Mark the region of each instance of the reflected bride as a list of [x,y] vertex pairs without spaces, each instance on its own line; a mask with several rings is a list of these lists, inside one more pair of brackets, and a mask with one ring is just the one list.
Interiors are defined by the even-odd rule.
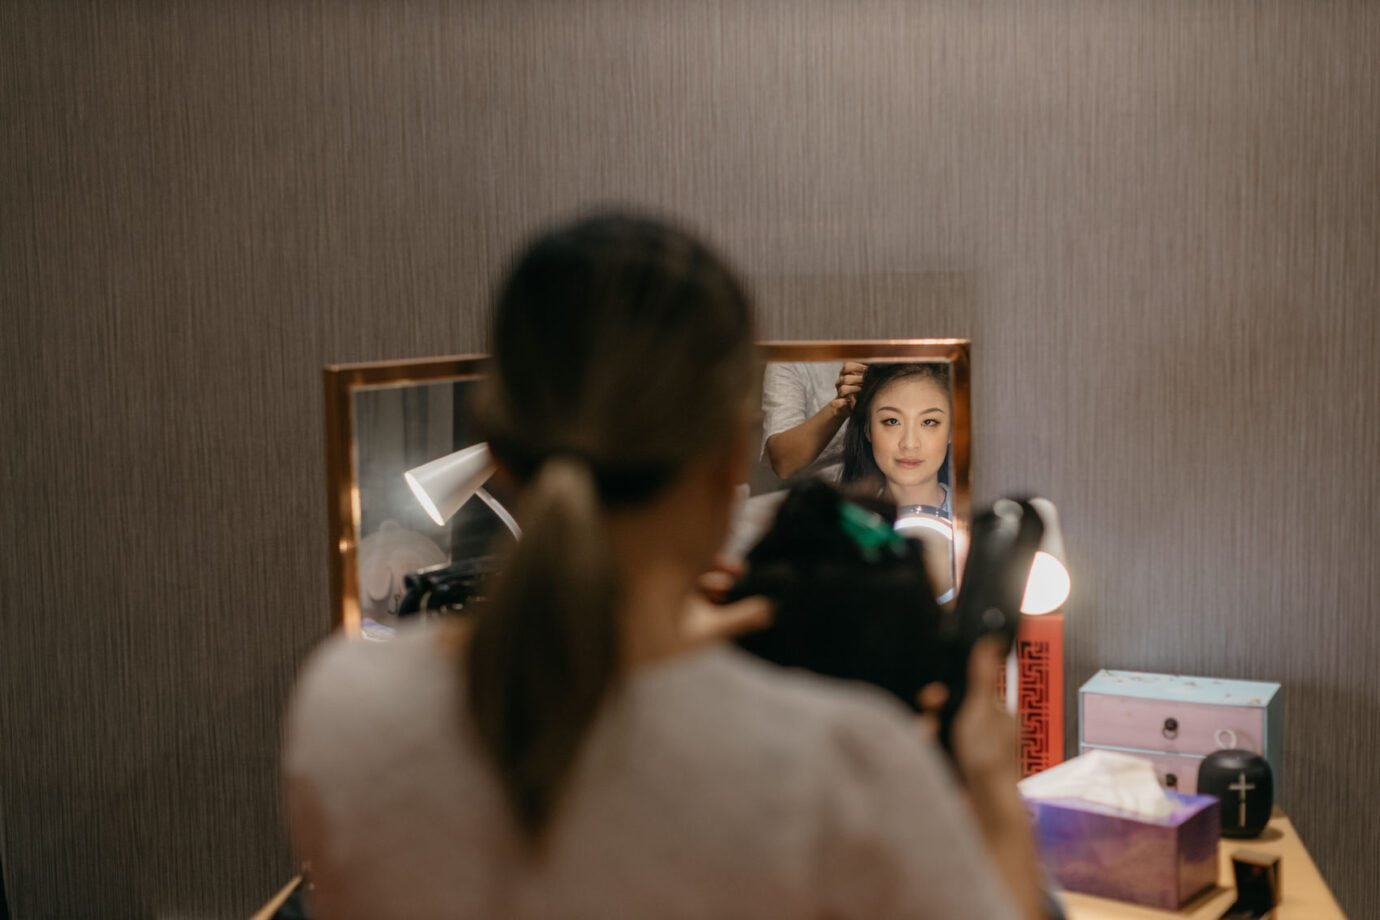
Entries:
[[948,365],[933,363],[872,364],[864,376],[854,412],[856,423],[847,430],[841,481],[845,487],[851,484],[897,504],[904,514],[912,506],[948,518],[952,517],[947,465],[952,416]]
[[855,423],[846,430],[841,484],[889,500],[898,506],[897,529],[923,542],[927,570],[937,598],[943,603],[952,599],[955,585],[955,568],[948,458],[951,435],[952,405],[948,365],[939,363],[871,364],[865,372],[853,414]]

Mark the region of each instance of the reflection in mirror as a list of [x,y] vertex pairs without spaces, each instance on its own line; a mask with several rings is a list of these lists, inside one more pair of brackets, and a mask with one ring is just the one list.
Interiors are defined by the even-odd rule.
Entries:
[[[897,528],[924,541],[937,596],[945,598],[961,573],[969,507],[968,341],[955,339],[889,341],[768,343],[760,347],[766,366],[762,395],[763,431],[750,481],[744,484],[724,555],[741,558],[767,528],[791,481],[818,476],[867,497],[887,499],[901,507]],[[406,472],[435,484],[420,468],[480,443],[468,411],[472,391],[483,372],[483,357],[466,356],[328,367],[325,371],[328,475],[332,536],[332,599],[335,620],[351,633],[384,638],[413,610],[462,610],[511,533],[500,512],[515,507],[513,494],[492,479],[472,493],[470,477],[437,505],[459,509],[443,524],[436,524],[405,479]]]
[[[478,443],[466,410],[474,380],[359,389],[354,392],[355,444],[358,496],[358,530],[357,573],[360,631],[367,637],[387,637],[401,617],[428,610],[462,609],[471,588],[487,568],[498,539],[509,531],[501,517],[507,496],[499,494],[496,501],[464,501],[444,523],[438,523],[417,498],[404,476],[407,472]],[[502,489],[490,484],[489,492]]]
[[[966,343],[956,343],[953,354],[944,354],[875,355],[856,350],[862,343],[848,343],[853,353],[824,361],[768,360],[763,377],[761,450],[733,527],[727,555],[741,558],[767,528],[789,485],[805,478],[821,478],[857,496],[885,500],[897,507],[897,530],[924,542],[930,577],[940,602],[952,600],[960,563],[956,522],[954,444],[956,402],[952,369],[956,360],[964,362],[963,380],[966,385]],[[964,454],[962,500],[957,504],[966,511],[967,389],[961,400]],[[919,343],[893,344],[890,351],[910,351]]]

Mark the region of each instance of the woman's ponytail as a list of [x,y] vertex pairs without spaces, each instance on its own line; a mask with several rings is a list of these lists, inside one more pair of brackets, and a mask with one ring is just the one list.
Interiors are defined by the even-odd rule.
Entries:
[[519,826],[535,839],[550,819],[588,729],[619,672],[620,631],[616,622],[618,582],[593,476],[585,462],[559,455],[543,464],[525,492],[519,511],[524,537],[510,549],[488,601],[476,620],[468,661],[468,704],[483,746],[493,762]]
[[521,538],[504,559],[486,605],[477,615],[465,664],[468,705],[482,750],[493,766],[519,828],[536,843],[557,809],[584,740],[624,668],[620,583],[608,522],[656,499],[692,460],[729,444],[740,426],[756,359],[750,303],[745,290],[725,263],[695,238],[662,222],[626,215],[596,215],[543,234],[516,259],[497,294],[492,332],[493,360],[474,403],[476,428],[520,489]]

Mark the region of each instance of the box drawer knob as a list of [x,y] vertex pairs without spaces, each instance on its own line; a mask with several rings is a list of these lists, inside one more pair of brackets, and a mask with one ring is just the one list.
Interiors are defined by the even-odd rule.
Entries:
[[1170,717],[1165,720],[1163,726],[1162,733],[1164,737],[1171,740],[1177,737],[1179,726],[1177,719]]
[[1178,780],[1177,775],[1171,772],[1165,774],[1165,786],[1168,788],[1173,789],[1178,787]]

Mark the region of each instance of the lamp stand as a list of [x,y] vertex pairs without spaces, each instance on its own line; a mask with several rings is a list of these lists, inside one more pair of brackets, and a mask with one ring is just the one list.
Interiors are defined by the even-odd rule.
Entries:
[[1063,659],[1064,619],[1062,611],[1043,615],[1021,617],[1012,661],[1007,670],[1003,692],[1018,717],[1020,740],[1020,759],[1022,776],[1030,776],[1063,762],[1065,740]]

